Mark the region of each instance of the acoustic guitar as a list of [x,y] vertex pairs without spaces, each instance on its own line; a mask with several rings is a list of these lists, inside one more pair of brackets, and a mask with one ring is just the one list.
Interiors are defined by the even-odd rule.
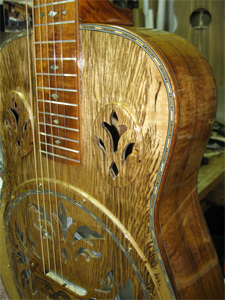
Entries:
[[[0,130],[5,159],[6,173],[1,209],[1,277],[11,299],[183,299],[223,299],[223,279],[218,259],[199,204],[196,189],[197,174],[212,126],[216,108],[216,89],[210,68],[201,53],[187,41],[173,34],[154,30],[141,29],[96,23],[79,23],[79,11],[78,0],[54,1],[34,0],[33,12],[34,20],[34,34],[18,34],[6,42],[1,48],[1,79]],[[82,1],[80,7],[88,5],[87,11],[94,11],[94,1]],[[115,20],[113,15],[106,23]]]

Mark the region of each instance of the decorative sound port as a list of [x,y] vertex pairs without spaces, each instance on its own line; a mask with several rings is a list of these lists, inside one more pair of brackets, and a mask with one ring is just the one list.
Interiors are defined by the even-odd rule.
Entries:
[[91,229],[87,226],[81,226],[77,228],[73,236],[73,243],[74,243],[80,240],[84,240],[85,242],[91,246],[93,246],[93,243],[91,239],[95,240],[99,239],[103,239],[104,241],[104,237],[97,232],[95,231],[89,230]]
[[107,278],[107,282],[102,278],[100,278],[100,282],[103,286],[103,288],[101,289],[95,289],[95,291],[103,293],[110,293],[112,291],[113,285],[113,276],[115,272],[115,271],[112,270],[108,272],[106,276]]
[[22,93],[16,91],[12,91],[6,98],[3,107],[3,119],[5,123],[8,127],[8,133],[12,139],[11,141],[13,145],[17,149],[18,153],[21,157],[25,157],[32,151],[33,147],[33,139],[32,124],[31,120],[32,120],[26,99]]
[[111,185],[118,187],[122,187],[131,183],[135,178],[140,170],[144,152],[143,134],[142,129],[138,123],[136,116],[126,104],[118,102],[113,102],[104,106],[99,112],[95,120],[93,128],[93,153],[96,165],[101,175]]
[[118,117],[114,109],[110,117],[110,121],[111,125],[110,126],[107,122],[103,122],[101,127],[105,128],[108,133],[111,140],[111,152],[113,153],[117,151],[119,140],[123,134],[127,131],[127,127],[124,125],[117,125],[119,124]]
[[69,257],[67,252],[65,248],[63,248],[61,252],[61,254],[65,264],[67,263]]
[[5,118],[3,119],[5,120],[3,120],[6,126],[8,126],[11,137],[12,135],[12,131],[11,133],[12,128],[9,120]]
[[110,172],[109,170],[111,177],[112,175],[112,179],[115,180],[119,172],[117,167],[115,163],[116,162],[113,162],[110,167]]
[[31,271],[29,269],[25,269],[21,272],[20,276],[21,275],[23,289],[27,288],[26,287],[26,286],[30,286],[30,282],[29,277],[30,279]]
[[134,298],[134,296],[132,292],[133,288],[132,280],[129,277],[129,279],[125,284],[124,290],[120,284],[116,284],[118,285],[118,291],[119,289],[118,295],[115,299],[125,300],[126,299],[133,300]]
[[194,29],[201,30],[205,29],[210,25],[211,21],[211,16],[210,12],[205,9],[201,8],[199,8],[192,13],[190,17],[190,23]]
[[68,229],[74,222],[73,218],[71,217],[67,217],[66,211],[64,207],[62,202],[60,202],[59,209],[59,214],[57,214],[53,209],[52,214],[55,219],[60,225],[62,229],[63,237],[63,239],[66,239],[67,237],[67,233]]
[[98,147],[100,148],[103,154],[103,155],[105,159],[106,150],[105,146],[103,142],[99,137],[95,135],[96,136],[94,136]]
[[86,259],[86,261],[90,261],[90,255],[93,258],[101,258],[103,254],[101,251],[100,253],[86,248],[81,247],[81,248],[78,249],[77,252],[76,260],[78,260],[78,257],[81,255],[85,257]]
[[23,135],[27,129],[27,123],[29,122],[25,121],[23,124],[22,131]]
[[124,167],[127,158],[132,152],[133,151],[134,143],[131,143],[127,145],[124,150],[123,153],[122,158],[123,156],[123,165]]

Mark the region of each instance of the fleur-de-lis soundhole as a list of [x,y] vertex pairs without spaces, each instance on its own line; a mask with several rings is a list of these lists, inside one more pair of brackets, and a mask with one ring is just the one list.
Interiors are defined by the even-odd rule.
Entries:
[[33,140],[32,129],[31,118],[28,107],[27,102],[23,94],[15,91],[10,93],[7,97],[4,102],[3,111],[3,116],[4,124],[8,127],[9,136],[15,148],[18,152],[21,157],[25,157],[32,151],[33,147]]
[[100,111],[95,121],[93,133],[95,146],[94,155],[98,169],[103,176],[107,181],[115,186],[124,186],[130,183],[136,176],[142,162],[143,150],[143,141],[141,129],[134,115],[126,106],[119,103],[114,103],[106,106]]

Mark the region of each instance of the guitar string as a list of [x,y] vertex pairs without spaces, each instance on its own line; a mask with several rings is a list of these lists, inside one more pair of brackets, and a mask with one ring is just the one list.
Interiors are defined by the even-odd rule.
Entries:
[[[76,103],[79,105],[78,108],[79,109],[80,104],[79,93],[78,95],[79,89],[79,78],[78,74],[79,70],[78,66],[79,60],[79,4],[78,0],[75,0],[74,2],[75,16],[74,32],[75,48],[75,62],[74,71],[77,76],[75,80],[77,87],[76,99]],[[79,130],[78,138],[79,144],[78,143],[79,154],[79,161],[81,161],[80,154],[81,150],[80,143],[81,139],[80,134],[80,129],[78,126]],[[73,263],[74,282],[76,285],[77,279],[77,275],[75,267]],[[73,250],[73,254],[76,258],[77,255],[75,247],[74,248],[75,244],[74,243]],[[80,122],[80,117],[78,113],[78,125]]]
[[[52,226],[51,227],[51,231],[52,237],[51,241],[52,245],[53,263],[53,267],[56,274],[56,266],[55,249],[55,245],[54,236],[55,236],[53,224],[52,211],[51,195],[48,192],[49,212],[50,218]],[[46,158],[46,166],[48,182],[48,189],[50,192],[50,169],[49,167],[50,161],[47,153]],[[47,63],[47,69],[48,71],[50,66],[49,53],[49,44],[48,42],[42,46],[46,47]],[[47,7],[47,1],[45,0],[45,7],[44,5],[46,21],[45,23],[48,24]],[[50,124],[52,124],[51,105],[52,104],[48,104],[50,113],[49,118]],[[48,25],[45,25],[46,31],[45,29],[46,37],[46,41],[50,41],[48,39],[48,29],[49,31]],[[46,135],[45,139],[46,143],[45,148],[46,146],[46,152],[48,152],[48,145],[47,147],[48,142],[48,138]],[[50,76],[50,75],[47,76],[48,85],[49,89],[51,85]],[[50,253],[50,249],[49,251],[49,265],[50,267],[51,266]],[[45,110],[44,115],[44,123],[47,124],[46,120],[46,117]],[[48,98],[50,101],[50,88],[48,94]],[[52,127],[50,127],[51,133],[52,136]],[[49,273],[52,269],[49,267]],[[46,104],[44,102],[44,108]],[[44,125],[45,129],[47,125]],[[46,73],[50,73],[50,70],[49,72]],[[46,131],[44,132],[47,132],[47,128]]]
[[[62,265],[61,256],[60,230],[59,225],[60,227],[59,220],[59,216],[58,218],[57,224],[58,234],[58,245],[60,270],[61,277],[63,277]],[[55,163],[55,156],[53,155],[53,167],[54,185],[55,195],[56,213],[58,210],[58,217],[60,212],[59,210],[57,197],[56,190],[57,190],[56,185]],[[54,62],[54,65],[56,65],[56,52],[55,33],[56,33],[55,28],[55,24],[54,26],[55,20],[53,15],[53,28],[52,32],[53,44]],[[57,77],[55,74],[55,90],[57,95]],[[57,114],[58,116],[58,104],[56,104]],[[59,160],[59,165],[61,165],[61,157]],[[54,13],[53,5],[52,3],[52,10]],[[53,147],[52,148],[53,153],[54,155],[54,147]],[[58,129],[58,138],[59,136],[59,127]],[[52,147],[53,146],[53,139],[52,137]],[[59,157],[60,155],[60,148],[59,150]],[[59,10],[59,5],[57,5],[57,6]],[[63,232],[63,228],[61,228],[62,230],[62,234]],[[61,24],[59,26],[61,29]],[[62,60],[61,62],[61,67],[62,65]],[[52,136],[53,136],[53,130],[52,132]],[[56,75],[56,71],[55,69],[55,73]],[[52,131],[52,127],[51,125],[51,129]]]
[[[44,175],[44,168],[42,171],[42,191],[43,199],[44,217],[45,227],[44,232],[44,236],[45,242],[47,249],[48,269],[49,273],[51,269],[50,261],[49,246],[48,228],[47,226],[46,213],[47,213],[46,208],[46,199],[44,191],[45,188],[44,183],[44,178],[43,173]],[[42,74],[41,77],[42,95],[42,99],[45,99],[45,93],[43,88],[44,86],[44,78]],[[41,59],[42,65],[41,63],[42,69],[42,73],[44,73],[43,70],[43,64],[42,60],[43,58],[43,54],[42,43],[41,42],[40,44],[40,53]],[[42,38],[42,27],[40,24],[41,17],[39,17],[39,26],[40,42],[43,40],[44,36]],[[49,178],[48,165],[48,161],[46,157],[46,166],[47,178]],[[43,106],[44,110],[44,123],[46,123],[45,106],[46,105]],[[47,143],[47,138],[45,138],[45,144]],[[47,131],[47,130],[45,127],[45,135]],[[41,156],[41,161],[43,158],[43,156]],[[47,145],[45,145],[46,149],[47,149]],[[45,3],[46,5],[46,0]],[[44,263],[45,265],[45,260]]]
[[[65,105],[63,105],[63,116],[64,132],[65,139],[64,139],[66,151],[66,155],[65,155],[67,158],[67,141],[66,136],[67,138],[66,129],[69,126],[67,126],[65,117],[66,113],[65,109]],[[62,70],[61,74],[64,74],[64,66],[63,59],[64,55],[62,43],[62,28],[60,25],[60,38],[61,44],[60,42],[61,56],[61,66]],[[62,173],[63,169],[62,167],[61,156],[60,158],[60,169],[61,187],[61,193],[63,192],[62,181],[63,181],[63,177]],[[62,93],[63,97],[63,101],[61,102],[65,103],[64,86],[64,76],[62,76],[62,89],[63,89]],[[61,4],[59,4],[59,8],[60,22],[62,21],[62,11]],[[68,161],[66,158],[66,162],[67,176],[68,174]],[[66,267],[67,278],[68,280],[68,264]]]
[[[35,134],[34,117],[35,113],[34,112],[34,105],[33,100],[34,102],[33,91],[32,77],[31,60],[31,54],[30,52],[32,48],[31,45],[29,32],[28,13],[28,5],[27,0],[26,1],[25,5],[26,9],[26,21],[27,41],[27,46],[28,62],[28,66],[30,94],[30,102],[31,112],[33,115],[34,116],[30,118],[31,126],[33,141],[33,146],[34,164],[35,178],[36,188],[38,192],[38,182],[37,169],[36,150],[36,138]],[[40,204],[39,194],[37,191],[37,200],[38,208],[40,208]],[[40,240],[42,236],[41,228],[41,226],[39,230],[40,232]],[[42,256],[43,254],[43,245],[41,242],[41,246]],[[40,209],[39,210],[39,220],[40,218]],[[37,300],[36,296],[35,295],[36,300]]]
[[[43,240],[41,224],[41,215],[40,202],[39,193],[38,191],[39,189],[38,174],[36,158],[37,157],[39,156],[36,154],[36,141],[35,136],[36,132],[34,131],[33,130],[34,143],[33,147],[34,151],[34,156],[35,168],[36,178],[37,198],[38,210],[40,231],[40,235],[41,249],[43,261],[42,263],[43,265],[43,270],[45,274],[45,265],[44,263],[45,259],[45,255],[43,245]],[[37,103],[38,96],[38,92],[36,87],[36,103],[37,109],[35,114],[34,111],[34,106],[32,109],[33,114],[34,112],[34,117],[36,113],[37,115],[37,126],[39,132],[40,128],[39,122],[38,105],[38,101]],[[42,164],[40,148],[40,136],[38,131],[38,149],[40,157],[41,175],[42,173]],[[29,33],[29,21],[28,17],[27,0],[26,1],[26,7],[27,13],[26,11],[27,31],[27,37]],[[35,73],[36,75],[37,71],[36,60],[34,64],[35,69]],[[35,15],[34,12],[34,7],[32,7],[32,10],[33,20]],[[33,26],[34,36],[34,40],[36,40],[36,36],[34,27]],[[35,80],[36,86],[37,88],[37,77],[35,76]],[[42,180],[42,185],[43,183],[43,176],[41,176]],[[40,37],[40,31],[39,33],[39,39]],[[31,91],[31,85],[30,87],[30,93]],[[39,12],[40,14],[40,10],[38,7]],[[34,49],[34,53],[35,51],[37,49]],[[34,55],[35,59],[36,55]],[[38,0],[38,4],[39,2],[39,0]]]

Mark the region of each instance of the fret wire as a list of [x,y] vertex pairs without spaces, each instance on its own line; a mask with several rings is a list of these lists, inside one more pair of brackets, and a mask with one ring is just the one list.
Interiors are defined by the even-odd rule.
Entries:
[[75,21],[61,21],[63,22],[58,22],[44,23],[34,25],[34,27],[43,26],[51,25],[55,25],[68,24],[75,23]]
[[37,87],[37,89],[52,90],[61,91],[76,92],[78,91],[76,90],[68,89],[58,88],[54,88],[48,87],[50,88],[44,87]]
[[78,59],[76,58],[68,58],[64,57],[66,58],[36,58],[35,60],[39,61],[44,60],[61,60],[59,61],[66,60],[72,60],[76,61]]
[[76,143],[79,143],[79,141],[71,139],[65,137],[61,137],[53,135],[48,134],[41,132],[38,133],[45,136],[46,136],[55,138],[65,140]]
[[72,119],[77,120],[78,120],[78,117],[74,117],[63,115],[58,114],[50,113],[39,111],[37,112],[40,113],[48,115],[55,116],[59,117]]
[[41,125],[49,126],[62,129],[69,130],[77,132],[79,132],[79,129],[72,128],[61,126],[50,124],[45,123],[43,122],[39,122],[40,126]]
[[38,99],[37,101],[47,103],[56,104],[61,105],[65,105],[69,106],[78,107],[78,104],[68,103],[63,102],[59,102],[55,101],[47,100]]
[[46,145],[52,147],[58,148],[65,151],[70,151],[75,153],[79,153],[79,151],[68,148],[62,147],[57,145],[45,143],[43,142],[41,142],[41,144]]
[[66,157],[62,156],[52,153],[46,151],[40,150],[41,153],[43,153],[47,154],[61,158],[68,160],[74,161],[75,162],[80,163],[80,161]]
[[70,1],[65,1],[55,2],[49,3],[38,5],[32,6],[35,8],[39,7],[43,7],[52,5],[63,4],[68,3],[75,2],[75,0],[68,0]]
[[53,76],[57,76],[72,77],[77,77],[77,74],[62,74],[48,73],[36,73],[36,75],[43,75],[50,76],[48,75]]
[[54,41],[40,41],[42,42],[38,41],[34,43],[36,44],[42,44],[57,43],[69,43],[76,42],[76,40],[56,40]]

